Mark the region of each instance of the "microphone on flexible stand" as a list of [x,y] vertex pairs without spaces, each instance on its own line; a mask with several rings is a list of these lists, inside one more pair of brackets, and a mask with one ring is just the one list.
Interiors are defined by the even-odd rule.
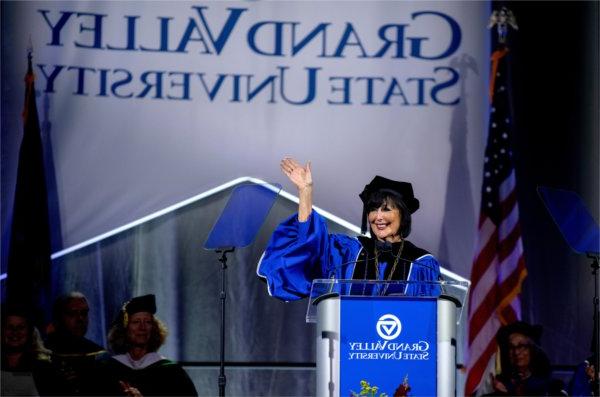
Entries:
[[[359,259],[342,263],[334,266],[329,269],[328,275],[331,280],[335,279],[335,275],[340,269],[344,269],[348,266],[354,265],[368,261],[377,260],[381,255],[392,251],[392,244],[388,242],[378,242],[378,247],[377,254],[372,257]],[[419,261],[412,261],[408,259],[396,256],[396,259],[411,266],[413,265],[427,269],[438,274],[439,270],[433,266]],[[385,281],[380,279],[363,279],[355,278],[357,286],[362,281],[366,282],[362,286],[362,293],[352,293],[352,282],[349,291],[351,295],[374,295],[368,292],[367,287],[369,281]],[[406,295],[406,290],[410,283],[401,283],[401,281],[409,281],[408,278],[409,272],[406,279],[400,280],[392,280],[401,287],[402,292],[396,292],[401,295]],[[332,281],[328,289],[323,292],[323,296],[339,293],[340,292],[333,292],[335,283]],[[388,290],[391,285],[386,285],[385,289],[383,289],[378,293],[383,295],[394,294]],[[440,291],[437,291],[432,294],[438,295]],[[392,291],[399,289],[397,288],[392,288]],[[427,294],[422,292],[416,294]],[[438,280],[429,280],[432,281],[440,281]]]
[[375,243],[375,245],[378,251],[380,250],[383,252],[392,252],[392,250],[393,246],[391,242],[386,241],[382,241],[376,240]]
[[[392,244],[388,242],[381,242],[377,241],[376,243],[378,248],[376,256],[346,262],[332,267],[331,268],[328,273],[328,278],[334,278],[335,273],[339,270],[344,268],[350,265],[357,264],[363,262],[367,260],[370,261],[379,259],[380,256],[385,253],[392,252]],[[410,265],[414,265],[422,267],[430,270],[434,272],[438,272],[440,270],[428,264],[423,263],[419,261],[414,261],[404,258],[400,256],[398,259],[399,260]],[[438,280],[431,280],[434,281],[440,281]]]

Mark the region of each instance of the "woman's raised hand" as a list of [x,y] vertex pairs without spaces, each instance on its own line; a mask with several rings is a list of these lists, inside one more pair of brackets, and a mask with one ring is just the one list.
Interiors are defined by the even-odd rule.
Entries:
[[283,172],[298,189],[300,191],[312,187],[312,177],[310,165],[310,161],[304,166],[299,163],[292,158],[286,157],[281,161],[280,165]]
[[299,204],[298,211],[298,220],[301,222],[305,222],[309,217],[312,211],[312,178],[310,162],[303,166],[292,158],[286,157],[281,161],[280,165],[283,172],[298,189]]

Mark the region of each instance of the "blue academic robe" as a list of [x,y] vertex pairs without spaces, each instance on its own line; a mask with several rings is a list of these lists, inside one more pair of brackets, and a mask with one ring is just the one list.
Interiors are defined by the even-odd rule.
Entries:
[[[385,279],[386,271],[393,266],[385,261],[379,261],[378,266],[379,274],[375,277],[374,272],[367,278],[367,272],[369,249],[365,247],[371,239],[352,237],[340,234],[329,234],[325,219],[314,210],[307,221],[299,222],[295,214],[280,224],[273,233],[266,249],[258,265],[257,274],[266,280],[270,295],[286,301],[296,300],[308,296],[310,292],[312,280],[329,278],[344,279]],[[409,242],[405,241],[402,257],[405,279],[409,281],[440,281],[439,263],[432,255]],[[402,293],[412,296],[439,296],[439,287],[434,285],[424,285],[410,284]],[[376,287],[369,289],[368,294],[381,294],[381,290]],[[387,293],[393,292],[386,289]]]

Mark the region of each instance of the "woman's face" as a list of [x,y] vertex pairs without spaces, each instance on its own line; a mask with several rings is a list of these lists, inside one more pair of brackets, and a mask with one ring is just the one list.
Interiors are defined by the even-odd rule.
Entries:
[[135,347],[147,347],[148,344],[153,331],[154,323],[152,314],[148,312],[137,312],[130,316],[127,326],[127,339],[130,344]]
[[3,331],[3,339],[4,345],[7,349],[14,350],[20,350],[26,345],[27,341],[28,327],[27,320],[20,316],[10,315],[6,318],[6,322]]
[[368,215],[368,219],[372,233],[379,241],[397,242],[401,240],[400,232],[401,220],[401,215],[400,211],[392,201],[388,199],[378,208],[369,212]]
[[512,365],[518,368],[528,368],[530,364],[531,358],[531,340],[526,336],[522,334],[518,333],[514,333],[509,336],[509,358]]

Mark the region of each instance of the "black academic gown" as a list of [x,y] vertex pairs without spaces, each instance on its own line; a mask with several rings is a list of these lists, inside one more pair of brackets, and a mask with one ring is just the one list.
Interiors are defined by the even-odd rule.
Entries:
[[60,394],[68,396],[86,395],[87,393],[89,379],[93,379],[96,374],[96,363],[100,355],[107,354],[103,347],[84,337],[76,337],[60,332],[55,332],[48,335],[45,345],[48,349],[52,350],[52,363],[61,380],[60,384],[62,385],[63,389]]
[[96,391],[106,395],[124,395],[118,381],[126,382],[131,386],[137,388],[143,396],[198,396],[197,392],[193,383],[183,368],[177,363],[167,359],[163,359],[142,369],[133,369],[112,358],[105,363],[101,377],[106,382]]

